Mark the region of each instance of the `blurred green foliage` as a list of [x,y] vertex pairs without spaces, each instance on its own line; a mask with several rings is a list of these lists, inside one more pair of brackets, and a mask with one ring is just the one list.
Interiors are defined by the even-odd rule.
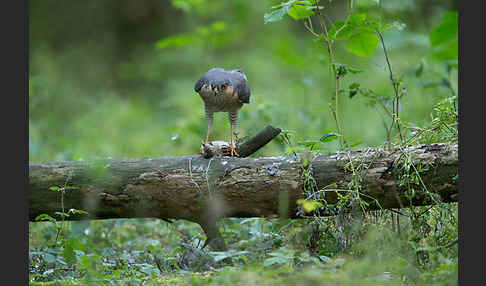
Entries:
[[[252,90],[251,102],[240,111],[240,137],[252,136],[268,123],[293,132],[298,141],[316,140],[324,134],[337,131],[328,105],[333,103],[333,85],[330,80],[326,51],[321,42],[313,40],[299,21],[287,16],[277,23],[264,23],[264,17],[279,1],[152,1],[86,1],[74,4],[56,0],[32,1],[30,6],[29,155],[30,161],[74,160],[101,157],[145,157],[196,154],[206,130],[202,102],[193,89],[196,80],[211,67],[240,68],[247,74]],[[354,1],[353,12],[382,17],[386,23],[403,23],[406,29],[385,31],[384,35],[394,72],[404,78],[408,94],[402,99],[400,119],[421,126],[428,122],[434,105],[449,91],[445,85],[425,85],[440,80],[444,70],[444,62],[435,55],[451,55],[450,46],[454,40],[448,28],[456,13],[443,13],[455,8],[456,2],[384,1],[379,8],[376,1]],[[367,106],[365,98],[343,96],[340,103],[343,132],[350,143],[362,142],[356,148],[381,144],[385,139],[385,131],[376,110]],[[380,94],[393,94],[382,50],[378,47],[368,59],[354,55],[345,48],[353,47],[351,38],[349,42],[336,42],[335,61],[363,71],[343,77],[341,86],[346,87],[355,82]],[[349,8],[347,1],[320,2],[332,21],[344,21]],[[230,131],[226,113],[217,113],[212,140],[228,140]],[[275,140],[253,156],[281,155],[285,148]],[[322,151],[334,152],[337,144],[330,144]],[[420,66],[422,71],[419,77],[415,72]]]

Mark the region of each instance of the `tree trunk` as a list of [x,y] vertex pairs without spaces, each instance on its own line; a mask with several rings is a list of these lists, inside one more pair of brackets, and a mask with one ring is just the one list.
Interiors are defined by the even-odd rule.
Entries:
[[[206,159],[199,155],[189,156],[136,159],[56,162],[29,162],[29,220],[34,221],[37,216],[44,213],[52,216],[61,210],[78,209],[87,211],[89,215],[72,215],[67,219],[150,218],[183,219],[199,223],[206,230],[214,230],[214,224],[222,217],[283,217],[298,218],[301,212],[296,200],[304,198],[312,178],[315,183],[314,192],[320,190],[321,198],[332,204],[337,201],[337,192],[344,194],[351,193],[359,185],[360,197],[368,201],[370,209],[385,208],[398,208],[410,205],[411,199],[406,195],[411,186],[415,192],[412,202],[415,206],[434,203],[424,190],[435,195],[440,201],[447,202],[457,201],[458,145],[446,143],[411,147],[390,151],[374,148],[364,150],[317,156],[308,167],[312,177],[305,175],[305,168],[295,159],[284,157],[248,158],[214,157]],[[400,174],[403,170],[403,160],[410,158],[408,175],[420,174],[413,183],[400,185]],[[53,186],[71,186],[76,189],[66,189],[61,199],[60,192],[49,190]],[[215,248],[225,248],[224,242]]]

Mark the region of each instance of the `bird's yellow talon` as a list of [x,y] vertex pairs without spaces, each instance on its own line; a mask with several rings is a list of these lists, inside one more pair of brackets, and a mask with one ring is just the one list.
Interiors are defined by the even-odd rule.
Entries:
[[201,141],[200,154],[203,154],[203,146],[204,146],[208,143],[203,140]]
[[231,152],[231,156],[235,156],[238,157],[240,156],[236,151],[235,147],[232,145],[230,145]]

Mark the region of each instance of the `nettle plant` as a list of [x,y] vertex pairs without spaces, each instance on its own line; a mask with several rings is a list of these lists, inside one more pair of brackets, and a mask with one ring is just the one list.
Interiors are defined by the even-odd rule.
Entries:
[[[451,94],[436,105],[431,124],[423,129],[401,121],[399,116],[400,102],[407,91],[404,84],[404,75],[397,76],[393,71],[384,37],[384,32],[392,29],[403,30],[406,25],[398,21],[384,23],[381,18],[373,17],[366,13],[353,13],[353,4],[350,0],[350,11],[345,20],[332,21],[325,14],[326,8],[317,1],[302,1],[290,0],[271,7],[271,11],[264,15],[264,23],[277,22],[288,16],[295,20],[300,21],[304,27],[327,52],[329,69],[334,85],[334,105],[329,105],[336,124],[337,132],[324,135],[317,141],[304,141],[294,145],[289,138],[294,134],[287,131],[282,132],[282,141],[289,146],[286,150],[287,154],[295,156],[301,163],[305,183],[303,188],[307,199],[298,201],[303,210],[303,217],[308,213],[317,213],[316,220],[320,223],[325,222],[319,217],[319,213],[338,214],[339,219],[347,208],[365,211],[367,204],[361,197],[363,196],[359,169],[367,167],[359,162],[349,164],[353,179],[349,187],[350,191],[347,195],[338,195],[338,202],[335,206],[328,205],[320,195],[323,190],[318,190],[310,170],[313,158],[318,155],[321,144],[338,139],[341,150],[354,146],[346,142],[342,127],[342,119],[339,115],[339,97],[348,95],[350,99],[360,95],[367,99],[368,105],[376,110],[381,116],[386,136],[386,148],[391,149],[393,144],[397,149],[415,139],[426,144],[441,139],[457,139],[457,89],[454,85],[454,71],[457,71],[457,12],[444,13],[442,22],[432,30],[429,36],[431,44],[431,58],[444,61],[446,73],[433,74],[433,79],[423,88],[438,87],[447,87]],[[363,71],[337,60],[335,51],[338,42],[344,42],[344,48],[350,53],[360,57],[369,58],[378,47],[382,47],[390,82],[394,92],[387,94],[380,94],[369,88],[363,87],[357,82],[353,82],[346,87],[342,87],[342,81],[345,76],[359,73]],[[407,185],[420,179],[419,169],[410,176],[400,176],[401,183]],[[425,69],[423,58],[415,72],[416,77],[422,76]],[[414,195],[410,187],[407,196],[411,199]],[[406,131],[412,136],[407,140]],[[314,20],[318,23],[318,28],[315,27]]]
[[[312,209],[322,206],[314,202],[319,193],[313,181],[308,168],[320,145],[338,138],[340,149],[352,147],[352,145],[347,143],[342,128],[342,120],[339,115],[339,98],[347,93],[351,99],[359,93],[375,100],[377,104],[381,104],[391,117],[391,122],[388,127],[384,121],[388,142],[390,142],[393,129],[397,128],[401,138],[398,110],[400,98],[405,94],[402,85],[403,79],[394,77],[384,41],[383,32],[390,29],[403,29],[405,25],[396,21],[391,23],[385,23],[378,19],[372,18],[366,13],[350,13],[345,20],[339,20],[333,21],[325,15],[325,7],[320,5],[318,1],[299,1],[291,0],[272,7],[272,10],[264,15],[265,24],[282,20],[285,16],[289,16],[295,20],[301,21],[304,27],[327,52],[328,56],[328,64],[334,87],[334,106],[328,104],[336,123],[337,133],[329,133],[321,137],[319,141],[309,141],[301,142],[296,146],[292,146],[287,149],[287,153],[292,153],[302,162],[306,185],[307,201],[300,203],[307,211],[310,205]],[[336,44],[340,42],[345,42],[344,48],[349,52],[360,57],[370,58],[381,42],[394,91],[394,96],[379,98],[372,90],[363,88],[355,82],[344,88],[341,86],[343,78],[349,74],[356,74],[363,71],[346,64],[337,61],[335,54]],[[319,24],[319,28],[314,27],[313,21],[316,17]],[[290,141],[288,137],[284,141],[289,145]],[[392,106],[391,110],[387,109],[388,104]],[[356,186],[355,190],[359,190],[359,186]],[[350,7],[352,12],[352,1]]]
[[[403,29],[406,25],[397,21],[386,23],[376,18],[371,18],[367,13],[350,13],[345,20],[339,20],[333,21],[325,15],[325,6],[318,5],[318,1],[301,1],[291,0],[272,7],[272,11],[264,15],[264,22],[267,23],[280,21],[287,15],[297,21],[301,21],[304,27],[314,38],[317,43],[322,44],[328,55],[328,64],[334,83],[334,106],[329,105],[336,124],[337,133],[343,135],[342,122],[339,113],[339,98],[347,93],[351,98],[360,93],[371,98],[377,98],[376,102],[385,105],[392,105],[391,110],[385,109],[391,117],[391,125],[385,127],[387,131],[387,141],[390,141],[392,130],[396,128],[402,139],[402,134],[400,129],[398,109],[400,99],[405,93],[403,86],[403,80],[393,74],[384,39],[383,32],[392,29]],[[344,48],[352,54],[366,58],[371,57],[380,42],[383,50],[395,95],[384,98],[376,97],[373,90],[362,88],[360,84],[355,82],[346,87],[341,86],[342,80],[346,75],[364,72],[345,63],[338,62],[335,55],[336,46],[337,42],[345,42]],[[350,147],[346,142],[344,135],[339,140],[341,148]],[[313,18],[317,18],[319,28],[314,27]],[[350,5],[350,12],[353,5],[351,0]]]

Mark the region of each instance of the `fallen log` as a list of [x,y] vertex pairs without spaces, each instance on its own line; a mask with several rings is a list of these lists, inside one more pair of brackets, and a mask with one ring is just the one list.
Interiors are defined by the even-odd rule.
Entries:
[[[189,156],[135,159],[113,159],[86,161],[46,162],[29,162],[29,220],[34,221],[39,214],[53,215],[61,210],[78,209],[87,211],[89,215],[71,216],[67,219],[157,218],[183,219],[199,223],[209,238],[215,241],[212,246],[217,249],[225,249],[217,228],[217,221],[224,217],[279,217],[299,218],[299,208],[297,200],[305,197],[304,187],[309,176],[303,176],[304,172],[308,167],[315,183],[315,191],[320,192],[328,204],[336,203],[338,192],[350,192],[350,183],[359,176],[362,197],[370,202],[370,209],[407,207],[411,202],[415,205],[431,204],[430,194],[435,194],[436,199],[443,202],[457,201],[458,148],[456,144],[445,143],[402,148],[389,151],[377,148],[318,156],[305,168],[294,158],[282,157],[249,158],[215,157],[207,159],[200,155]],[[414,183],[416,193],[411,201],[406,194],[407,186],[402,185],[399,175],[403,168],[402,161],[407,158],[413,163],[411,170],[420,174],[420,180]],[[49,190],[54,186],[61,188],[67,187],[62,195],[57,191]]]

